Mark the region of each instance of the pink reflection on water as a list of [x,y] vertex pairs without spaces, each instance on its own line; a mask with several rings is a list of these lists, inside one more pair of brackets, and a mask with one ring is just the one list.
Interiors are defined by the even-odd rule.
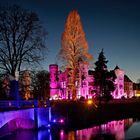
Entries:
[[64,130],[60,130],[60,139],[63,140],[64,140]]
[[112,121],[105,124],[99,125],[101,126],[94,126],[96,127],[81,130],[77,130],[76,132],[76,136],[78,140],[90,140],[92,136],[93,139],[96,135],[101,134],[106,134],[113,135],[115,138],[115,140],[123,140],[125,136],[125,131],[126,127],[130,126],[131,124],[132,126],[133,120],[131,119],[124,119],[126,120]]
[[101,125],[101,128],[103,133],[107,133],[115,135],[116,140],[123,140],[124,138],[124,120],[118,120],[120,121],[115,121],[109,122],[106,124]]

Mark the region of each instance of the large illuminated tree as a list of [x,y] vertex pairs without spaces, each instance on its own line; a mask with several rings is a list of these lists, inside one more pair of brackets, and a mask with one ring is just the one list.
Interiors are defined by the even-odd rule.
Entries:
[[76,98],[76,81],[79,79],[77,79],[79,60],[83,62],[83,63],[87,62],[88,63],[91,58],[92,60],[92,56],[88,53],[88,44],[86,40],[85,34],[83,29],[80,17],[77,11],[75,10],[74,10],[70,12],[68,16],[65,24],[64,31],[62,34],[61,45],[62,46],[60,51],[60,55],[62,59],[66,62],[66,66],[69,70],[68,91],[72,90],[72,99],[75,100]]
[[[29,64],[35,63],[39,63],[39,62],[43,57],[42,53],[45,47],[45,43],[44,36],[45,38],[44,30],[39,19],[37,14],[35,13],[22,8],[16,5],[13,6],[1,7],[0,8],[0,69],[9,74],[13,76],[15,76],[15,72],[21,70],[22,66]],[[34,65],[29,65],[32,66]]]

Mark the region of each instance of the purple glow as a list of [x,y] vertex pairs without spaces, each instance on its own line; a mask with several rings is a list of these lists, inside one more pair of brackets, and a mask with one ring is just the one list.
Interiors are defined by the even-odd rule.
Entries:
[[1,112],[0,115],[1,120],[0,123],[0,129],[3,128],[5,128],[5,126],[8,126],[8,130],[6,129],[4,129],[4,133],[12,132],[13,131],[19,129],[31,129],[45,127],[49,127],[51,126],[49,122],[50,122],[49,119],[49,115],[50,117],[49,113],[51,113],[48,108],[33,108],[35,109],[31,108],[33,109],[29,109],[13,111]]
[[24,121],[25,119],[28,120],[34,120],[34,109],[28,109],[26,110],[21,110],[15,111],[1,112],[0,115],[1,120],[0,123],[0,128],[6,124],[7,123],[13,120],[17,120],[17,125],[19,121],[19,123],[20,125],[20,121],[19,120],[21,119],[22,122],[22,117]]
[[44,127],[48,127],[48,123],[49,125],[51,121],[51,108],[50,107],[48,108],[37,108],[37,112],[38,116],[37,115],[38,119],[38,128]]
[[49,124],[46,126],[51,127],[51,125]]
[[65,137],[64,130],[60,130],[60,140],[65,140],[64,137],[65,139],[64,135]]
[[49,134],[51,132],[49,128],[48,131]]
[[53,118],[51,122],[53,123],[62,124],[64,123],[64,118],[55,118],[54,120]]
[[56,119],[54,119],[53,121],[55,124],[56,120]]
[[64,120],[62,119],[61,118],[59,122],[61,123],[64,123]]
[[61,136],[64,136],[64,130],[61,130],[60,133]]
[[[50,131],[50,128],[47,129],[49,130],[42,131],[38,131],[37,133],[33,131],[26,131],[26,134],[25,131],[19,131],[16,135],[16,139],[12,134],[10,138],[13,140],[19,140],[17,139],[25,140],[29,139],[31,140],[35,139],[40,140],[77,140],[83,140],[106,139],[105,135],[107,134],[108,136],[110,135],[114,137],[113,139],[117,140],[121,140],[133,138],[140,135],[136,135],[139,134],[139,124],[133,122],[133,119],[123,119],[125,120],[114,121],[108,122],[108,123],[97,126],[91,127],[93,128],[88,128],[80,130],[75,131],[75,130],[68,131],[66,132],[62,129],[59,130],[55,132],[54,131]],[[24,132],[23,138],[21,134],[21,133],[23,134]],[[137,126],[137,129],[135,129],[136,127],[134,126]],[[18,139],[17,137],[18,135]]]

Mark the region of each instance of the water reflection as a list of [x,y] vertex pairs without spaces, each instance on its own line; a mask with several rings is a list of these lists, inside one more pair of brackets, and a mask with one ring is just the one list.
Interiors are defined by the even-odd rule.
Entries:
[[128,140],[133,139],[135,138],[135,140],[136,140],[137,137],[137,140],[140,139],[140,122],[137,122],[133,123],[133,124],[129,129],[128,128],[125,134],[125,140],[126,140],[130,139]]
[[[126,132],[129,132],[128,130],[132,130],[128,128],[132,128],[130,127],[133,123],[133,119],[123,119],[125,120],[113,121],[109,122],[105,124],[103,124],[99,126],[95,126],[91,128],[81,129],[83,130],[72,131],[66,132],[62,129],[57,131],[55,129],[54,131],[49,129],[50,130],[32,131],[20,131],[2,138],[2,139],[9,140],[124,140],[126,135]],[[129,136],[127,133],[127,138],[128,140]],[[139,126],[140,129],[140,123],[138,126]],[[130,132],[131,133],[131,131]]]
[[125,134],[125,130],[133,124],[133,119],[124,119],[126,120],[112,121],[105,124],[103,124],[99,126],[94,126],[96,127],[81,130],[77,130],[76,133],[77,138],[78,136],[78,140],[83,140],[83,139],[87,140],[98,139],[110,139],[114,140],[112,139],[119,140],[124,140]]

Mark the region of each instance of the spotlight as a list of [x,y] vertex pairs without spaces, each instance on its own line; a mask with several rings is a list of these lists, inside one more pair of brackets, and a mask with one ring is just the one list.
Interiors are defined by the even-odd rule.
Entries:
[[89,105],[93,104],[93,101],[92,100],[88,100],[87,103]]
[[56,119],[54,119],[53,122],[56,123]]
[[62,123],[65,121],[62,119],[61,118],[59,122]]
[[49,124],[46,126],[50,127],[52,125]]

